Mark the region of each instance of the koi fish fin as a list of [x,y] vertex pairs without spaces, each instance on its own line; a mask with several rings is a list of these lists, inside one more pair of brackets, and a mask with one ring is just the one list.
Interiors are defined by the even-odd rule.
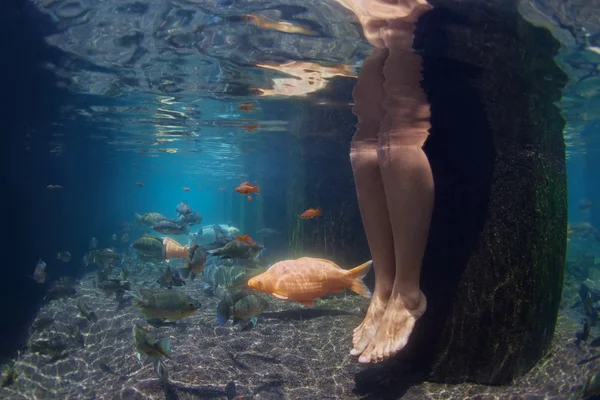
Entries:
[[275,293],[273,293],[273,296],[279,299],[283,300],[287,300],[288,298],[289,297],[285,296]]
[[368,273],[372,265],[372,260],[369,261],[358,266],[348,271],[348,274],[351,279],[350,287],[349,288],[353,291],[364,297],[370,297],[371,293],[363,281],[364,276]]

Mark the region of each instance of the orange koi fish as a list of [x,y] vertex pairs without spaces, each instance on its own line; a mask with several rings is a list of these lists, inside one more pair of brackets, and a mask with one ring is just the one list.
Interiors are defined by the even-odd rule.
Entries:
[[236,238],[235,240],[239,242],[243,242],[249,245],[253,245],[254,243],[253,239],[247,234],[242,235],[244,236],[236,236]]
[[236,192],[244,195],[248,195],[252,193],[260,194],[260,186],[251,184],[247,181],[242,183],[235,189]]
[[370,297],[370,292],[362,280],[372,266],[372,260],[350,270],[345,270],[329,260],[314,258],[304,257],[296,260],[285,260],[276,263],[263,273],[249,280],[248,285],[256,290],[270,294],[281,300],[296,301],[307,306],[314,306],[314,300],[331,292],[340,294],[345,289],[349,289],[365,297]]
[[318,208],[314,209],[310,208],[309,209],[303,212],[300,216],[300,218],[305,219],[311,219],[320,216],[322,216],[322,212],[321,208]]

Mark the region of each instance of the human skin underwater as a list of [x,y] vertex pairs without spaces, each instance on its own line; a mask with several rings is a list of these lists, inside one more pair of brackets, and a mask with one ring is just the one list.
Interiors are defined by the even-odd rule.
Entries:
[[361,363],[379,362],[393,356],[405,346],[417,320],[426,311],[426,299],[419,286],[420,272],[429,230],[434,200],[434,184],[430,164],[422,148],[429,134],[430,107],[425,94],[420,86],[422,58],[412,50],[413,33],[418,18],[432,7],[424,0],[403,0],[392,4],[379,0],[337,0],[343,5],[353,11],[362,25],[366,37],[376,49],[364,63],[353,93],[355,104],[353,111],[358,117],[357,130],[352,141],[350,155],[361,215],[373,261],[375,276],[375,289],[366,315],[362,323],[354,330],[352,355],[358,356]]

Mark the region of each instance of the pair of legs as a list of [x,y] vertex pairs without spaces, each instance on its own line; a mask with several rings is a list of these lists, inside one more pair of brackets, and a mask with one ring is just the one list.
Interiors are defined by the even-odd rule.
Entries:
[[412,35],[415,24],[399,21],[391,21],[383,35],[386,48],[378,48],[364,63],[353,93],[355,104],[353,111],[358,117],[357,130],[352,142],[350,155],[362,219],[373,261],[375,276],[375,289],[364,321],[354,330],[352,355],[357,355],[362,363],[377,362],[393,356],[405,346],[417,320],[426,310],[426,299],[420,289],[420,272],[429,230],[433,205],[434,189],[431,167],[422,148],[429,133],[429,105],[421,86],[421,57],[412,51]]

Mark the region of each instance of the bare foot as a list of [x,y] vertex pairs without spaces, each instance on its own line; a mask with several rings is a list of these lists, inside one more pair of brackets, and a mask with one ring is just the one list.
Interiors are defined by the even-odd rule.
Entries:
[[423,293],[420,291],[420,297],[414,296],[411,298],[399,296],[399,295],[389,299],[382,318],[375,334],[368,345],[359,358],[360,363],[380,362],[393,356],[405,346],[414,327],[416,320],[422,316],[426,309],[426,299]]
[[389,298],[389,294],[385,295],[379,294],[375,292],[372,298],[364,320],[358,327],[354,329],[353,338],[353,348],[350,352],[351,355],[356,356],[361,354],[366,348],[376,333],[377,329],[385,311],[387,302]]

